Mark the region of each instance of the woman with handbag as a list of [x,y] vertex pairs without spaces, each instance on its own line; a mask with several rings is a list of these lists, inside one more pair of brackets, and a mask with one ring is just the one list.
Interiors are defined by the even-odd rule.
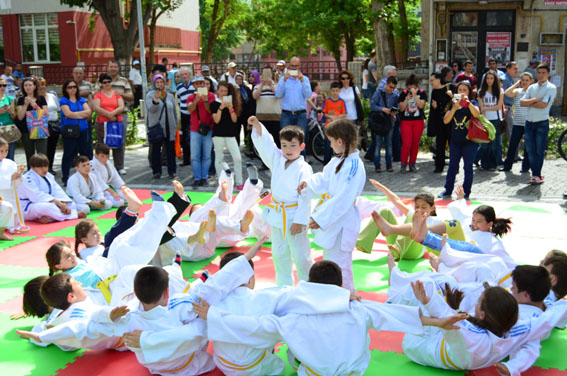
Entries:
[[71,168],[74,158],[79,155],[88,155],[93,146],[89,144],[89,130],[88,121],[91,117],[92,112],[87,103],[87,100],[79,95],[77,83],[70,79],[64,82],[62,89],[63,96],[60,100],[61,114],[60,131],[63,142],[63,153],[61,169],[62,169],[62,180],[65,185],[69,177],[69,172]]
[[[97,113],[97,117],[95,127],[98,142],[106,143],[104,138],[105,134],[105,123],[110,122],[123,124],[123,119],[122,115],[125,105],[123,98],[114,91],[112,87],[112,77],[107,73],[101,73],[98,80],[101,85],[101,90],[94,95],[93,102],[94,111]],[[116,160],[123,160],[124,150],[122,147],[115,147],[108,145],[112,148],[113,160],[116,168]],[[119,125],[120,129],[124,129],[123,125]],[[124,133],[121,137],[127,137]],[[123,169],[120,165],[117,169]]]
[[4,138],[9,144],[9,146],[7,158],[14,161],[15,150],[17,141],[21,138],[21,132],[14,123],[14,119],[16,118],[15,98],[6,94],[7,83],[5,79],[0,78],[0,137]]
[[[430,83],[432,88],[429,114],[427,128],[427,136],[431,137],[435,137],[435,166],[434,173],[442,173],[445,166],[445,154],[446,146],[450,141],[452,129],[446,124],[444,124],[443,120],[447,107],[451,101],[452,92],[450,91],[449,84],[445,83],[441,72],[434,72],[430,77]],[[452,72],[451,68],[447,67],[448,70]]]
[[473,93],[472,87],[468,81],[462,81],[457,84],[457,94],[454,95],[452,101],[449,105],[451,107],[446,113],[443,119],[444,123],[450,126],[451,130],[450,151],[450,159],[444,189],[437,197],[446,198],[451,196],[454,187],[456,175],[458,174],[461,157],[463,159],[464,179],[463,186],[465,197],[467,200],[471,192],[474,174],[473,164],[479,145],[467,139],[468,129],[468,124],[472,116],[476,117],[480,116],[480,111],[477,102],[472,99]]
[[165,90],[165,82],[162,74],[158,74],[153,77],[154,89],[149,92],[145,100],[148,119],[148,142],[152,145],[151,160],[152,170],[154,179],[160,179],[162,170],[161,156],[162,154],[162,147],[165,147],[167,158],[167,166],[169,178],[173,180],[176,176],[175,142],[176,132],[177,114],[175,108],[176,105],[174,96]]
[[497,165],[502,164],[502,141],[501,137],[500,126],[503,104],[504,93],[502,89],[500,80],[496,74],[490,71],[486,73],[481,85],[478,98],[482,115],[484,115],[494,126],[496,130],[496,138],[492,141],[481,145],[476,159],[480,162],[480,166],[481,170],[496,171]]
[[341,85],[339,96],[345,103],[347,111],[346,118],[352,120],[355,124],[360,125],[364,122],[364,112],[362,108],[360,90],[354,84],[354,74],[347,70],[342,70],[339,75],[339,81]]
[[17,117],[16,124],[21,132],[26,156],[26,160],[29,170],[29,160],[32,155],[38,153],[46,155],[47,153],[47,137],[32,139],[30,135],[26,118],[26,112],[40,109],[46,114],[48,111],[47,103],[45,97],[38,94],[37,80],[28,76],[22,81],[23,95],[17,99]]
[[53,164],[56,150],[60,134],[60,123],[59,118],[60,106],[58,97],[54,94],[47,91],[47,84],[45,78],[38,78],[38,94],[46,98],[48,109],[48,123],[49,135],[47,143],[47,155],[49,162],[49,172],[55,177],[56,173],[53,169]]

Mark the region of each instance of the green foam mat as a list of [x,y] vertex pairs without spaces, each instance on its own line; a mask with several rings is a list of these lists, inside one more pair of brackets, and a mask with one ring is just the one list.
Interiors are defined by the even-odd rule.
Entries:
[[565,330],[554,329],[549,338],[541,343],[542,346],[540,356],[537,360],[534,365],[546,369],[551,368],[555,368],[563,371],[567,370],[567,357],[559,355],[562,353],[565,354],[564,350],[565,350],[567,342],[567,331]]
[[34,236],[13,236],[14,240],[10,241],[0,240],[0,250],[2,250],[24,243],[28,241],[37,238]]
[[517,204],[506,209],[510,211],[515,211],[531,213],[536,213],[551,214],[551,212],[547,210],[533,206]]
[[228,248],[216,248],[214,255],[207,259],[199,261],[192,262],[188,261],[183,261],[181,267],[184,277],[191,280],[196,273],[203,269],[213,261],[216,257],[220,256],[230,249]]
[[[75,226],[69,226],[62,229],[54,232],[43,235],[45,237],[66,237],[75,238]],[[117,221],[114,219],[92,219],[96,222],[103,237],[111,228]]]
[[[204,192],[188,191],[186,190],[187,195],[189,196],[191,200],[191,204],[196,204],[198,203],[203,204],[209,200],[214,194],[213,192]],[[172,196],[173,192],[167,192],[160,195],[165,199],[163,200],[167,200]],[[142,201],[142,203],[147,204],[151,204],[153,199],[149,198],[147,199]]]
[[[388,289],[388,280],[389,270],[387,264],[387,256],[374,260],[358,259],[353,261],[353,267],[354,283],[357,290],[384,292]],[[417,259],[415,260],[401,260],[398,264],[400,270],[412,273],[423,270],[431,270],[428,260],[424,259]]]
[[31,279],[41,275],[48,275],[48,268],[38,268],[15,266],[0,265],[0,303],[3,303],[20,295],[23,293],[23,286]]
[[61,350],[53,345],[44,348],[33,344],[27,340],[21,339],[15,332],[16,329],[25,330],[29,331],[41,320],[37,318],[26,318],[18,320],[10,320],[9,314],[0,313],[0,337],[3,339],[0,342],[0,354],[2,354],[2,359],[0,362],[0,366],[4,375],[23,375],[42,376],[55,374],[57,370],[65,367],[67,363],[73,362],[76,357],[82,354],[83,350],[67,352]]
[[96,219],[101,217],[109,213],[115,212],[117,208],[113,207],[113,208],[106,210],[91,210],[91,211],[88,215],[87,213],[87,218]]
[[465,375],[465,372],[459,371],[454,371],[446,370],[423,366],[413,362],[406,355],[393,352],[381,352],[374,349],[371,353],[371,360],[368,368],[364,375],[395,376],[406,375],[413,375],[426,376],[430,375],[443,376],[452,376]]

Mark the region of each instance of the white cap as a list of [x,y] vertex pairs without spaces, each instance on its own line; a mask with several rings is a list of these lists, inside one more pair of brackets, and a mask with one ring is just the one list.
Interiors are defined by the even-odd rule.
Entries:
[[236,67],[236,63],[234,62],[230,62],[228,65],[229,70],[231,68],[232,68]]
[[286,64],[284,60],[279,60],[276,65],[280,65],[285,66],[285,64]]
[[137,60],[134,60],[132,63],[132,65],[136,65],[141,63]]

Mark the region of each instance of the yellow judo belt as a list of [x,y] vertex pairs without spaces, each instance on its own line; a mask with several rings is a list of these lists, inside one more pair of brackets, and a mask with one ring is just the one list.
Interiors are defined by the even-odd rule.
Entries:
[[236,364],[229,361],[220,356],[217,356],[221,364],[226,368],[233,370],[237,370],[241,371],[248,370],[258,365],[265,358],[267,351],[265,349],[261,356],[257,359],[247,364],[243,365]]
[[275,200],[273,196],[271,197],[272,202],[266,206],[269,207],[273,209],[277,212],[281,211],[283,216],[283,239],[285,239],[286,233],[286,229],[287,225],[286,220],[287,220],[286,215],[286,208],[297,207],[298,203],[287,204],[284,202],[279,202]]
[[446,347],[445,338],[443,338],[441,343],[440,350],[441,359],[444,365],[449,369],[462,370],[462,369],[457,366],[452,362],[450,358]]
[[186,368],[191,363],[194,358],[194,355],[196,354],[193,353],[187,362],[182,366],[175,369],[165,371],[161,371],[159,372],[166,373],[173,373],[178,372]]
[[96,287],[101,291],[107,303],[110,303],[112,296],[112,295],[109,288],[110,283],[114,281],[117,277],[117,275],[113,275],[97,283]]
[[[321,375],[312,370],[309,366],[305,366],[305,370],[307,375],[310,376],[321,376]],[[348,376],[350,376],[355,372],[353,371],[351,372],[350,372]]]
[[500,285],[511,277],[512,273],[508,273],[508,274],[498,281],[498,285]]

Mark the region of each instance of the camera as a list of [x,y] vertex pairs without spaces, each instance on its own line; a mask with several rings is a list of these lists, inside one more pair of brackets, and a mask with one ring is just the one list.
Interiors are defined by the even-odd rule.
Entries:
[[389,110],[392,112],[399,112],[399,108],[397,107],[393,107]]
[[455,98],[458,102],[459,101],[462,99],[462,94],[454,94],[453,98],[454,96],[454,100]]

